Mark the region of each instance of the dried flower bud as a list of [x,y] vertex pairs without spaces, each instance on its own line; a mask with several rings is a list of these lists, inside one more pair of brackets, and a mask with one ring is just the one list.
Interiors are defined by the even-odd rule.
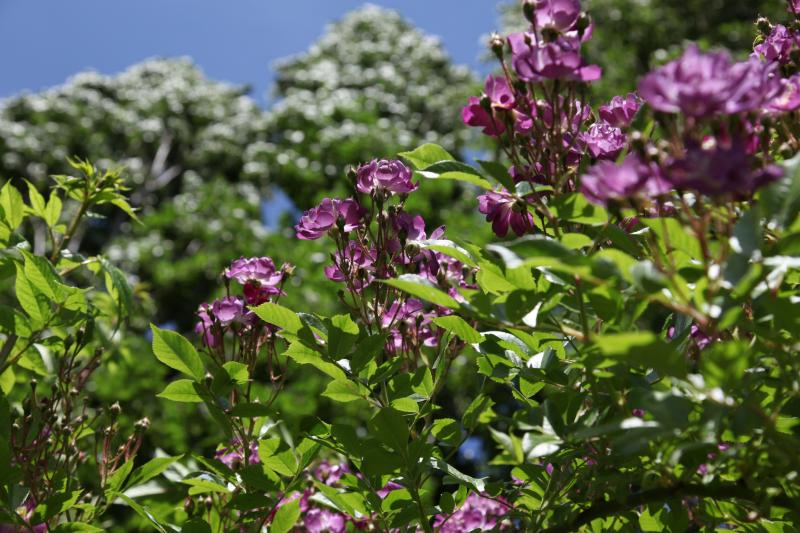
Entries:
[[489,40],[489,46],[492,51],[501,62],[504,54],[505,42],[498,33],[492,33]]
[[772,25],[768,19],[764,17],[759,17],[756,22],[756,26],[758,30],[762,35],[766,36],[770,34],[773,28]]
[[187,515],[192,516],[195,509],[195,503],[193,498],[191,497],[187,497],[185,498],[183,506],[185,513],[186,511]]

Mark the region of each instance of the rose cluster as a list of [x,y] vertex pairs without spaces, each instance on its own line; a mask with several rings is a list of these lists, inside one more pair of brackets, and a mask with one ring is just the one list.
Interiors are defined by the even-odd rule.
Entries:
[[361,194],[349,199],[325,199],[317,206],[305,212],[294,229],[299,239],[317,239],[327,235],[336,244],[336,251],[331,254],[331,263],[323,269],[328,279],[343,284],[351,298],[344,303],[370,328],[375,328],[387,334],[387,353],[415,353],[424,348],[437,345],[439,334],[432,321],[437,316],[451,312],[443,308],[430,308],[420,300],[409,298],[380,282],[406,274],[412,274],[441,289],[457,300],[462,298],[459,289],[473,287],[474,272],[458,261],[442,253],[429,249],[426,245],[443,239],[445,227],[437,227],[429,232],[423,217],[406,213],[403,206],[406,195],[416,190],[419,186],[412,181],[412,171],[399,160],[380,160],[363,164],[351,174],[356,192]]
[[204,344],[210,348],[222,348],[224,334],[229,331],[240,337],[259,330],[259,326],[265,326],[249,308],[277,298],[282,294],[282,287],[288,274],[293,269],[287,264],[278,270],[270,257],[238,258],[222,273],[227,285],[231,281],[237,282],[242,288],[242,295],[228,295],[209,303],[204,303],[199,306],[197,313],[199,320],[194,329],[202,337]]

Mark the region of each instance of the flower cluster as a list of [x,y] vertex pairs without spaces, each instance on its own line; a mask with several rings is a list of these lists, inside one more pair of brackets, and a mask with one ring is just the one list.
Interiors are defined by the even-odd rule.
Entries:
[[510,508],[509,504],[502,498],[495,499],[476,493],[471,493],[461,507],[451,515],[443,514],[435,516],[434,525],[439,533],[459,533],[467,531],[489,531],[506,530],[511,525],[502,518],[507,514]]
[[380,282],[406,274],[414,275],[425,282],[438,287],[454,298],[461,299],[459,289],[471,288],[473,272],[455,259],[426,247],[428,243],[440,241],[444,236],[444,226],[429,231],[422,216],[406,213],[403,206],[406,195],[416,190],[419,186],[413,182],[411,169],[398,160],[379,160],[364,164],[352,173],[355,190],[363,195],[345,200],[325,199],[317,206],[305,212],[295,227],[297,237],[301,239],[317,239],[327,234],[335,243],[336,251],[331,254],[331,263],[324,270],[327,279],[343,284],[351,299],[343,301],[369,329],[375,328],[387,335],[386,352],[394,356],[402,353],[415,354],[421,349],[438,345],[439,334],[432,321],[437,316],[449,313],[448,309],[427,307],[421,300],[412,299]]
[[273,260],[268,257],[259,257],[255,258],[241,258],[234,261],[223,273],[224,280],[237,282],[242,288],[242,295],[228,295],[209,303],[204,303],[199,306],[197,313],[199,320],[194,329],[201,336],[205,345],[213,349],[223,348],[223,337],[226,332],[230,332],[239,337],[243,335],[261,332],[263,324],[249,308],[279,297],[282,293],[282,286],[292,269],[290,265],[284,265],[280,270],[276,269]]

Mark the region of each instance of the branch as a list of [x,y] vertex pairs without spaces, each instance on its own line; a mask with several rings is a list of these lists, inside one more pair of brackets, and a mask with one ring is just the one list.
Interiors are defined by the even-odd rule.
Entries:
[[[757,504],[764,500],[757,493],[742,485],[731,483],[713,485],[691,484],[680,483],[675,486],[656,488],[629,495],[623,501],[597,501],[590,507],[582,511],[569,523],[544,529],[542,533],[566,533],[578,530],[582,526],[589,524],[595,520],[624,512],[633,508],[651,503],[662,502],[677,497],[693,496],[710,498],[720,500],[743,500]],[[800,509],[800,502],[793,500],[783,493],[771,498],[771,502],[781,507],[792,509]]]

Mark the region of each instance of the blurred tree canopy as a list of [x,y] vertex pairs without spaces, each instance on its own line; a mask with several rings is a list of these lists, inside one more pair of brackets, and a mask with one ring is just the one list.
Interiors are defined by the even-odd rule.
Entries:
[[[703,47],[725,47],[741,56],[750,53],[755,33],[753,26],[755,14],[780,19],[786,5],[783,0],[581,0],[582,8],[590,14],[594,22],[594,35],[587,45],[587,61],[603,66],[603,78],[593,85],[594,96],[600,100],[605,100],[616,94],[622,94],[635,90],[637,78],[651,69],[654,65],[674,56],[683,48],[683,41],[696,41]],[[501,25],[504,33],[523,30],[527,25],[518,2],[505,3],[501,8]]]
[[268,142],[251,146],[252,159],[261,163],[247,168],[277,184],[302,208],[308,207],[323,195],[348,193],[341,177],[347,166],[379,157],[389,157],[425,142],[436,142],[455,154],[462,150],[469,135],[460,118],[460,106],[474,90],[475,77],[467,68],[453,65],[438,39],[424,34],[395,11],[367,5],[329,26],[325,34],[304,53],[281,62],[276,66],[275,103],[268,116]]
[[[140,209],[141,226],[109,211],[109,219],[96,219],[79,241],[83,253],[103,251],[145,283],[153,295],[158,321],[173,321],[183,331],[193,324],[195,307],[210,295],[216,277],[234,257],[274,253],[276,260],[297,263],[299,276],[320,269],[306,268],[314,257],[321,263],[313,243],[284,244],[288,234],[271,232],[262,222],[263,202],[278,189],[284,190],[295,204],[305,210],[323,196],[342,191],[346,167],[382,155],[389,157],[427,141],[437,142],[457,154],[464,147],[468,133],[460,121],[459,105],[473,90],[474,77],[467,68],[453,65],[438,40],[419,31],[394,11],[367,6],[337,21],[306,53],[278,64],[274,106],[265,112],[247,93],[250,89],[210,80],[188,59],[154,59],[135,65],[118,75],[106,76],[93,72],[80,73],[61,86],[39,93],[22,95],[0,102],[0,177],[26,177],[43,187],[49,174],[65,172],[67,155],[89,158],[103,166],[125,166],[133,205]],[[450,183],[430,183],[432,203],[417,207],[440,222],[457,207],[464,190]],[[304,294],[320,303],[336,301],[334,294]],[[323,288],[318,284],[303,282],[304,292]]]

